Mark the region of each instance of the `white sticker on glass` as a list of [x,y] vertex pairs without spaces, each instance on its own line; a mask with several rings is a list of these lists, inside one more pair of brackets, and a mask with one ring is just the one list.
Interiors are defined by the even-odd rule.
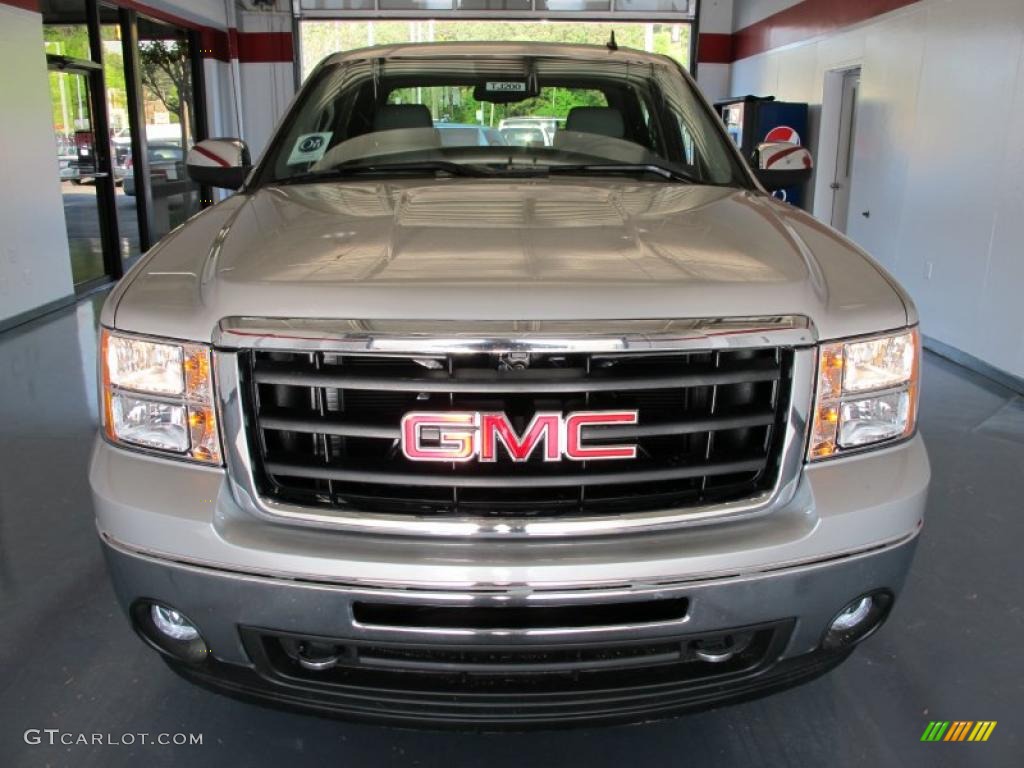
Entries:
[[327,150],[333,132],[306,133],[298,136],[287,162],[288,166],[319,161]]
[[504,81],[490,81],[486,83],[486,91],[491,92],[519,92],[526,93],[526,82]]

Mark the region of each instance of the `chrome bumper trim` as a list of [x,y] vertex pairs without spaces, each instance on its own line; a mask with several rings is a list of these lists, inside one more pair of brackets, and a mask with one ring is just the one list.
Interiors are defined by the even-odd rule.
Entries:
[[808,317],[791,315],[770,317],[585,321],[413,321],[296,319],[225,317],[213,334],[215,348],[379,354],[414,355],[528,352],[549,353],[611,353],[657,351],[694,351],[812,345],[817,342],[816,332]]
[[180,556],[158,549],[131,544],[97,528],[97,535],[102,544],[123,555],[168,567],[178,567],[197,572],[214,572],[224,577],[260,583],[287,582],[306,587],[343,590],[355,596],[419,604],[423,601],[433,601],[440,604],[503,605],[513,598],[524,604],[572,604],[594,600],[648,599],[665,595],[666,591],[687,589],[709,583],[741,583],[778,574],[824,568],[845,561],[858,560],[911,543],[919,537],[923,526],[919,526],[902,535],[850,551],[824,553],[819,556],[781,562],[770,567],[752,569],[739,572],[727,571],[700,572],[652,581],[570,581],[554,583],[502,582],[443,584],[414,586],[404,583],[364,579],[355,576],[343,579],[325,578],[322,574],[289,572],[270,569],[252,570],[225,563]]

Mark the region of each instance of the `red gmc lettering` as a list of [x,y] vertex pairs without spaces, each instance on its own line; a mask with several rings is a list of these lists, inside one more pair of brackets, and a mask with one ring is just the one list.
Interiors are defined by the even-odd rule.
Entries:
[[587,447],[582,444],[582,428],[588,425],[637,424],[637,411],[627,412],[581,412],[569,414],[565,422],[566,456],[573,460],[636,459],[636,448],[635,444],[625,445],[603,445]]
[[[405,415],[401,423],[402,445],[403,452],[408,459],[419,461],[467,461],[476,454],[476,437],[478,422],[478,413],[441,413],[413,412]],[[429,440],[425,439],[427,430],[431,432]]]
[[559,438],[561,413],[536,413],[521,438],[516,433],[505,413],[481,413],[480,418],[480,437],[479,456],[481,461],[492,462],[496,460],[496,446],[499,441],[503,443],[514,462],[525,462],[542,439],[545,443],[544,461],[558,461],[561,457],[559,450]]
[[510,459],[518,463],[527,461],[543,441],[544,461],[557,461],[564,457],[579,461],[636,458],[636,446],[632,444],[584,444],[583,428],[589,426],[637,424],[637,411],[595,411],[564,414],[553,412],[537,412],[521,434],[516,431],[507,415],[500,412],[410,412],[403,417],[401,432],[402,451],[406,458],[416,461],[467,461],[475,457],[485,462],[498,461],[499,442]]

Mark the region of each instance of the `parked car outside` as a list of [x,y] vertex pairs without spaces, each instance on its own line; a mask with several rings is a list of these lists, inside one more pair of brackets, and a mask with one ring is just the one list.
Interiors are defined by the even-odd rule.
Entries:
[[[514,144],[518,146],[539,145],[538,141],[542,142],[544,146],[551,146],[559,127],[559,120],[551,117],[513,117],[501,120],[499,128],[510,144]],[[539,140],[537,134],[538,130],[540,134]]]
[[58,159],[59,175],[61,180],[72,180],[78,178],[77,161],[77,155],[58,155]]
[[[147,145],[147,154],[149,162],[149,173],[153,184],[159,184],[164,182],[181,180],[185,178],[184,164],[184,153],[181,147],[176,144],[168,143],[156,143]],[[132,154],[128,153],[123,171],[123,190],[126,195],[132,196],[136,194]]]
[[440,133],[441,142],[442,146],[501,146],[506,144],[505,140],[499,130],[485,126],[480,125],[440,122],[435,122],[435,127]]

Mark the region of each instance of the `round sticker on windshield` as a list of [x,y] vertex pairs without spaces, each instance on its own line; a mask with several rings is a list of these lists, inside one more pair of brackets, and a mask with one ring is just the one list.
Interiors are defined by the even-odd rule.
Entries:
[[315,152],[321,148],[325,143],[325,139],[321,136],[309,136],[299,143],[299,151],[304,153]]
[[325,153],[328,147],[332,132],[320,132],[304,134],[298,136],[287,161],[288,165],[295,165],[319,161]]

